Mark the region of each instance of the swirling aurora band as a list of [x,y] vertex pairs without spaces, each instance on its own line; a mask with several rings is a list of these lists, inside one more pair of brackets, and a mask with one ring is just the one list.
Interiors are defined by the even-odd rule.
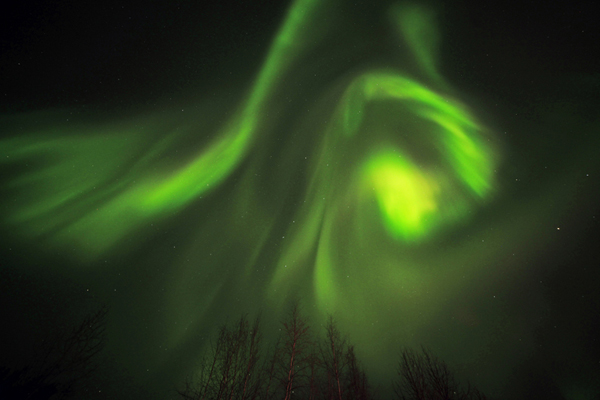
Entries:
[[[452,97],[433,90],[411,78],[391,69],[375,69],[354,74],[346,79],[346,88],[334,96],[337,106],[315,136],[316,145],[304,202],[287,234],[288,238],[271,277],[272,290],[289,284],[294,268],[314,264],[314,294],[323,308],[333,307],[336,302],[333,231],[351,209],[353,230],[359,238],[368,231],[365,224],[374,218],[373,201],[378,205],[380,225],[400,247],[421,242],[443,228],[465,219],[470,211],[494,192],[494,176],[498,155],[485,129],[466,108]],[[213,192],[249,160],[261,158],[260,146],[272,133],[266,116],[275,105],[277,94],[286,89],[286,80],[292,67],[327,28],[314,23],[328,8],[316,0],[298,0],[292,6],[247,97],[209,143],[187,161],[178,161],[178,165],[160,168],[161,157],[178,135],[169,135],[153,144],[145,144],[143,126],[161,126],[160,118],[154,117],[99,128],[86,126],[60,126],[25,137],[4,140],[1,144],[7,162],[13,163],[48,154],[55,163],[19,176],[8,183],[8,187],[20,194],[4,222],[27,236],[43,238],[53,245],[75,247],[82,259],[93,259],[150,224],[168,218]],[[392,7],[389,16],[408,44],[426,79],[447,93],[449,86],[441,78],[435,66],[437,37],[431,14],[423,7]],[[258,233],[253,254],[258,254],[269,228]],[[186,130],[195,136],[202,128],[198,125]],[[385,121],[395,121],[396,128],[391,130]],[[372,116],[383,113],[380,119]]]

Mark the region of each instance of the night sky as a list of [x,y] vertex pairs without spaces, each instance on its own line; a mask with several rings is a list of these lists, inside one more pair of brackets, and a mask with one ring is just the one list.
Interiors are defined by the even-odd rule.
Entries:
[[297,298],[315,330],[332,313],[386,399],[402,346],[425,346],[488,395],[504,399],[591,399],[600,394],[600,113],[600,31],[593,2],[565,1],[545,5],[529,0],[515,7],[499,1],[416,2],[319,0],[224,2],[68,1],[25,1],[2,13],[0,20],[0,230],[1,365],[25,364],[36,345],[101,305],[108,305],[107,342],[92,398],[177,399],[175,389],[192,370],[216,327],[241,315],[262,313],[265,338],[277,336],[279,319],[289,301]]

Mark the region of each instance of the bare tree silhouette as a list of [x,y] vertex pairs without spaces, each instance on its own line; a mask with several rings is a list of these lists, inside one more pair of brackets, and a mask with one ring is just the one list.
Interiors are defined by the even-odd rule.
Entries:
[[404,349],[401,354],[401,357],[398,368],[398,379],[395,385],[395,391],[396,395],[399,400],[485,400],[487,397],[469,384],[465,387],[461,387],[456,380],[446,363],[440,360],[423,347],[420,352],[409,349]]
[[215,340],[202,360],[195,375],[186,381],[183,389],[178,392],[184,400],[288,400],[295,398],[314,400],[368,400],[374,397],[365,373],[357,359],[353,347],[347,345],[331,316],[326,324],[324,338],[318,342],[310,328],[308,321],[301,313],[299,304],[296,300],[289,306],[289,310],[281,322],[280,335],[270,348],[261,347],[261,339],[260,326],[258,318],[251,327],[245,316],[241,317],[237,324],[231,327],[225,325],[220,328]]
[[216,341],[211,346],[209,352],[201,361],[195,376],[186,381],[184,389],[177,391],[184,399],[195,400],[215,399],[220,400],[252,400],[258,398],[262,379],[261,372],[257,367],[260,359],[260,319],[256,318],[251,326],[246,317],[242,316],[232,328],[225,325],[220,328]]
[[309,377],[308,399],[313,400],[317,399],[322,393],[322,389],[320,385],[323,363],[319,353],[315,342],[311,343],[311,347],[308,359],[310,378]]
[[82,383],[93,374],[97,367],[95,360],[104,347],[107,307],[102,307],[97,311],[87,315],[80,324],[75,326],[69,333],[59,332],[54,337],[45,339],[45,345],[35,350],[34,355],[30,363],[24,367],[17,369],[4,368],[0,369],[0,398],[5,399],[59,399],[68,397],[76,393]]
[[301,314],[298,301],[292,303],[287,318],[282,322],[283,328],[283,337],[281,355],[281,371],[280,382],[283,389],[283,400],[289,400],[295,394],[301,390],[311,385],[308,382],[311,362],[314,356],[311,350],[314,349],[312,338],[309,331],[310,328],[307,322]]
[[372,399],[375,397],[369,384],[366,373],[362,368],[355,355],[354,346],[348,346],[346,354],[346,363],[347,367],[346,378],[346,400],[365,400]]
[[261,399],[271,399],[273,396],[274,387],[276,386],[277,376],[276,378],[277,368],[277,364],[280,357],[281,347],[281,338],[278,338],[273,347],[270,354],[269,358],[265,362],[263,366],[264,386],[261,391]]

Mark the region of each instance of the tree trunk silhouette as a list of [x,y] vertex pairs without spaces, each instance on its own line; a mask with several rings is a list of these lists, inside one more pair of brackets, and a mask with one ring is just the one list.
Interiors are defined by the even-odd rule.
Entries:
[[346,341],[342,338],[338,329],[332,316],[330,314],[326,326],[326,335],[325,342],[321,351],[323,363],[329,380],[327,398],[329,399],[342,400],[344,392],[343,377],[346,365],[345,366]]
[[347,374],[347,382],[346,399],[351,400],[367,400],[373,398],[365,371],[361,368],[354,351],[354,346],[348,346],[346,354]]
[[283,323],[283,345],[282,349],[285,365],[285,373],[283,377],[284,395],[284,400],[289,400],[295,392],[295,390],[303,387],[304,382],[301,382],[305,371],[310,365],[308,361],[310,356],[311,340],[309,333],[309,326],[307,322],[301,315],[298,302],[294,302],[291,307],[290,311],[287,318]]

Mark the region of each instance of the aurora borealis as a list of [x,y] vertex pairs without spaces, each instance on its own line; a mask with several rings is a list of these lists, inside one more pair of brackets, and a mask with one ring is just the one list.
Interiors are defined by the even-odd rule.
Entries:
[[[214,5],[117,3],[104,6],[55,5],[22,19],[32,28],[13,31],[10,50],[3,57],[5,92],[0,113],[1,211],[3,274],[32,282],[29,291],[5,279],[3,300],[19,308],[51,313],[45,293],[56,292],[57,303],[76,314],[85,308],[72,298],[92,299],[110,305],[107,351],[132,386],[143,388],[155,398],[176,398],[172,388],[191,370],[214,328],[244,312],[266,314],[267,336],[275,334],[278,315],[290,299],[300,298],[304,309],[317,325],[333,314],[376,382],[385,385],[397,361],[394,357],[400,347],[425,344],[483,390],[500,398],[528,398],[545,387],[543,398],[586,399],[599,392],[600,349],[593,333],[598,327],[598,213],[599,133],[597,63],[584,47],[599,36],[586,18],[584,2],[531,16],[531,4],[515,17],[499,4],[487,8],[468,4],[294,0],[271,7],[264,5]],[[97,383],[113,399],[119,389],[105,381]],[[54,62],[43,52],[63,55]],[[73,37],[81,29],[89,38]]]

